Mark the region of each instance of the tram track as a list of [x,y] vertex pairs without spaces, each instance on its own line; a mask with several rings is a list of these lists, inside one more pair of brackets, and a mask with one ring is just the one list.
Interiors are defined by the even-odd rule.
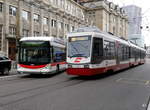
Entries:
[[70,79],[66,79],[68,80],[58,81],[57,82],[52,84],[53,83],[48,84],[50,83],[47,83],[43,85],[35,87],[28,89],[26,89],[19,91],[7,94],[1,95],[0,96],[0,106],[3,107],[10,104],[17,103],[19,101],[20,101],[32,98],[37,96],[40,95],[48,93],[55,91],[59,89],[62,89],[66,87],[72,86],[85,82],[85,80],[80,80]]
[[53,74],[48,76],[44,75],[43,76],[41,75],[36,75],[32,76],[34,75],[30,75],[26,74],[28,75],[20,76],[18,75],[17,77],[8,79],[6,78],[0,80],[0,87],[2,84],[2,86],[10,84],[14,83],[13,84],[21,82],[32,81],[36,80],[49,79],[57,75],[58,76],[61,74]]
[[36,79],[28,78],[22,79],[25,77],[17,77],[16,79],[2,80],[0,82],[0,87],[2,84],[2,86],[14,83],[14,84],[20,82],[24,82],[32,80],[38,80]]

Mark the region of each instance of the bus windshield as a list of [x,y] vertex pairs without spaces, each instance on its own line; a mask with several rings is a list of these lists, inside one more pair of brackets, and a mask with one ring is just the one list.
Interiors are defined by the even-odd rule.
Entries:
[[69,38],[68,47],[68,57],[89,57],[90,56],[90,52],[91,40],[91,36],[81,36],[77,37],[71,37]]
[[31,65],[29,64],[39,65],[46,64],[50,63],[50,48],[49,48],[50,46],[48,41],[22,41],[24,42],[20,42],[19,55],[19,62],[20,64],[24,64]]

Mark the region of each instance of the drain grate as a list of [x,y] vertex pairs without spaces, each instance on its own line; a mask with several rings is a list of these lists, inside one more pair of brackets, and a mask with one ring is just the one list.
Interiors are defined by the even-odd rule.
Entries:
[[121,78],[115,81],[117,82],[129,84],[143,85],[149,86],[148,85],[150,86],[150,81],[149,80],[145,80],[135,79]]

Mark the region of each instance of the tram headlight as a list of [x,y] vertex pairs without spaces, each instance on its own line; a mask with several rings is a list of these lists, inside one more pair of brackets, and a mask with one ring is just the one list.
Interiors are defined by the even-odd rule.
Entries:
[[85,63],[84,68],[89,68],[89,66],[90,65],[86,64]]

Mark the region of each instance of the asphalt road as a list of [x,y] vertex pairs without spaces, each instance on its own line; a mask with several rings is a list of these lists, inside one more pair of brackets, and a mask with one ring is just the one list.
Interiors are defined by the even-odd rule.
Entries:
[[142,65],[109,75],[101,75],[90,78],[91,77],[84,77],[68,76],[64,72],[54,75],[40,76],[42,75],[34,76],[30,76],[28,75],[24,76],[20,76],[12,78],[0,78],[0,110],[146,110],[146,106],[148,102],[150,94],[150,60],[148,60],[146,64]]

